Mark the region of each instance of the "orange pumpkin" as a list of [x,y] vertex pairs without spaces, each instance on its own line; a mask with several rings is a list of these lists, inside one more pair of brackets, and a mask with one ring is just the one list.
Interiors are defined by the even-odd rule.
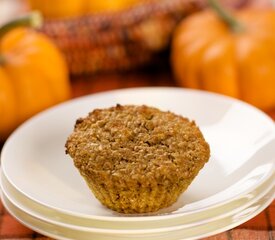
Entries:
[[29,5],[31,9],[41,11],[45,17],[49,19],[53,19],[75,17],[80,16],[86,14],[90,14],[102,12],[119,11],[143,3],[147,1],[154,1],[152,0],[94,0],[66,0],[68,1],[60,0],[55,0],[54,2],[45,0],[28,0]]
[[67,18],[72,17],[79,16],[83,14],[85,10],[85,0],[65,0],[67,1],[61,0],[56,0],[52,1],[46,0],[29,0],[29,4],[31,8],[32,9],[41,11],[45,17],[50,19],[53,18]]
[[118,11],[126,9],[136,5],[141,4],[147,1],[153,1],[151,0],[108,0],[100,1],[90,0],[86,0],[87,10],[88,13],[92,13],[103,12],[108,11],[106,12],[114,11]]
[[20,27],[7,31],[7,26],[0,29],[0,114],[1,118],[0,123],[0,140],[5,139],[15,127],[34,114],[46,108],[69,98],[70,94],[68,71],[63,57],[59,51],[46,36],[32,29]]
[[185,19],[178,27],[173,38],[171,61],[175,76],[180,86],[202,89],[220,93],[241,99],[265,110],[275,107],[275,15],[275,11],[266,9],[246,9],[234,12],[234,17],[224,10],[215,0],[210,2],[216,11],[208,10],[195,14]]

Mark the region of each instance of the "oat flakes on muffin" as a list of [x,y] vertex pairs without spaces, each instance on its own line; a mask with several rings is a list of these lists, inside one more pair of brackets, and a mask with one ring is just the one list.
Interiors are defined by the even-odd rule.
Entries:
[[94,109],[87,117],[78,119],[73,132],[69,137],[66,143],[66,152],[72,157],[74,164],[86,181],[89,187],[100,202],[109,208],[122,213],[142,213],[153,212],[172,205],[187,188],[210,157],[210,149],[201,132],[194,122],[170,112],[164,112],[152,107],[145,106],[125,105],[126,106],[117,105],[117,106],[105,109]]

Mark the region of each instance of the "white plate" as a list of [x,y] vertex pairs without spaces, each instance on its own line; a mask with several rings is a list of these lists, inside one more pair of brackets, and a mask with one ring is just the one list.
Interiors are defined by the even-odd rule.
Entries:
[[[121,222],[137,222],[160,221],[208,210],[224,204],[244,194],[252,191],[271,176],[274,170],[275,142],[274,138],[275,130],[273,121],[259,110],[245,103],[223,96],[206,92],[173,88],[140,88],[115,91],[93,95],[67,102],[42,113],[25,123],[7,140],[1,155],[3,173],[12,186],[23,195],[42,206],[59,212],[77,217],[104,221]],[[105,208],[91,194],[82,178],[74,167],[71,159],[64,154],[64,145],[67,137],[72,131],[76,119],[85,115],[95,108],[109,107],[118,103],[123,104],[145,104],[157,107],[163,110],[169,110],[195,120],[200,127],[211,148],[211,158],[190,187],[172,207],[164,210],[152,216],[123,216]]]
[[[185,216],[167,221],[165,223],[156,221],[146,226],[148,227],[143,227],[135,223],[130,225],[124,223],[117,226],[112,222],[104,224],[94,221],[80,219],[76,217],[65,216],[59,213],[54,212],[46,208],[44,209],[26,198],[14,189],[5,178],[5,176],[1,173],[1,188],[4,195],[12,204],[26,213],[40,220],[56,226],[56,228],[63,227],[74,230],[90,233],[124,234],[128,236],[133,235],[149,234],[169,232],[177,231],[181,229],[190,229],[199,226],[209,224],[214,221],[220,220],[230,216],[239,215],[246,212],[249,207],[255,203],[259,203],[262,198],[272,191],[275,181],[274,174],[261,184],[253,191],[240,196],[229,203],[223,205],[212,209],[206,212],[200,211],[197,216]],[[269,194],[271,199],[265,199],[272,202],[273,196]],[[239,221],[245,221],[242,217]],[[258,206],[261,208],[265,206]]]
[[71,239],[84,240],[94,239],[101,240],[139,239],[148,240],[163,240],[167,239],[171,240],[196,239],[210,236],[234,227],[244,222],[253,217],[263,210],[267,206],[270,204],[274,196],[275,189],[274,185],[264,194],[252,204],[248,206],[241,212],[228,215],[212,221],[206,221],[202,224],[199,224],[190,228],[175,228],[171,231],[162,231],[151,233],[146,232],[137,234],[117,233],[117,234],[101,231],[102,232],[83,231],[60,225],[57,225],[52,223],[46,219],[42,219],[32,214],[27,212],[21,207],[15,205],[5,193],[3,190],[1,197],[4,205],[9,212],[23,224],[42,234],[46,235],[50,237],[62,240],[67,240]]

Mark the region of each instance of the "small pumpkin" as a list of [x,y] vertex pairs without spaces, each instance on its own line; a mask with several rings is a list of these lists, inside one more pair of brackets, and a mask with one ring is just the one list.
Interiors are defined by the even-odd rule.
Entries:
[[52,1],[44,0],[28,0],[30,8],[34,10],[38,10],[42,12],[45,17],[50,19],[54,18],[67,18],[72,17],[79,16],[83,14],[85,10],[85,0],[65,0],[67,1],[61,0],[56,0]]
[[59,51],[47,37],[30,28],[22,27],[13,27],[20,25],[28,25],[34,23],[33,19],[38,19],[35,13],[32,17],[28,16],[12,22],[0,28],[0,114],[1,118],[0,123],[0,140],[4,140],[19,124],[36,113],[46,108],[69,98],[70,94],[70,88],[68,76],[68,72],[64,58]]
[[175,32],[172,45],[171,62],[174,72],[175,77],[181,86],[193,88],[203,89],[227,95],[241,99],[265,110],[275,107],[275,35],[274,31],[275,27],[275,11],[271,9],[245,9],[234,12],[234,16],[230,14],[221,7],[217,1],[208,0],[214,10],[206,10],[191,16],[182,21]]
[[86,0],[87,9],[88,13],[107,12],[114,11],[118,11],[126,9],[143,3],[147,1],[148,2],[153,0],[108,0],[100,1],[90,0]]
[[136,5],[143,3],[147,1],[156,1],[154,0],[103,0],[99,1],[95,0],[70,0],[66,1],[62,0],[55,0],[54,3],[50,1],[40,0],[28,0],[29,5],[31,9],[35,10],[39,10],[47,19],[60,19],[80,16],[85,14],[89,14],[105,12],[110,12],[123,10]]

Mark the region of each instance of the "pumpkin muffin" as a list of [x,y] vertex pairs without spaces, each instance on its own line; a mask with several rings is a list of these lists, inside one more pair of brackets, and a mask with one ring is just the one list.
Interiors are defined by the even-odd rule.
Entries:
[[73,132],[69,137],[66,143],[66,152],[72,157],[74,164],[86,181],[89,187],[100,202],[109,208],[122,213],[142,213],[153,212],[173,204],[187,188],[210,157],[210,149],[201,132],[194,122],[170,112],[164,112],[152,107],[128,105],[122,106],[117,106],[105,109],[97,109],[91,112],[87,117],[78,119]]

